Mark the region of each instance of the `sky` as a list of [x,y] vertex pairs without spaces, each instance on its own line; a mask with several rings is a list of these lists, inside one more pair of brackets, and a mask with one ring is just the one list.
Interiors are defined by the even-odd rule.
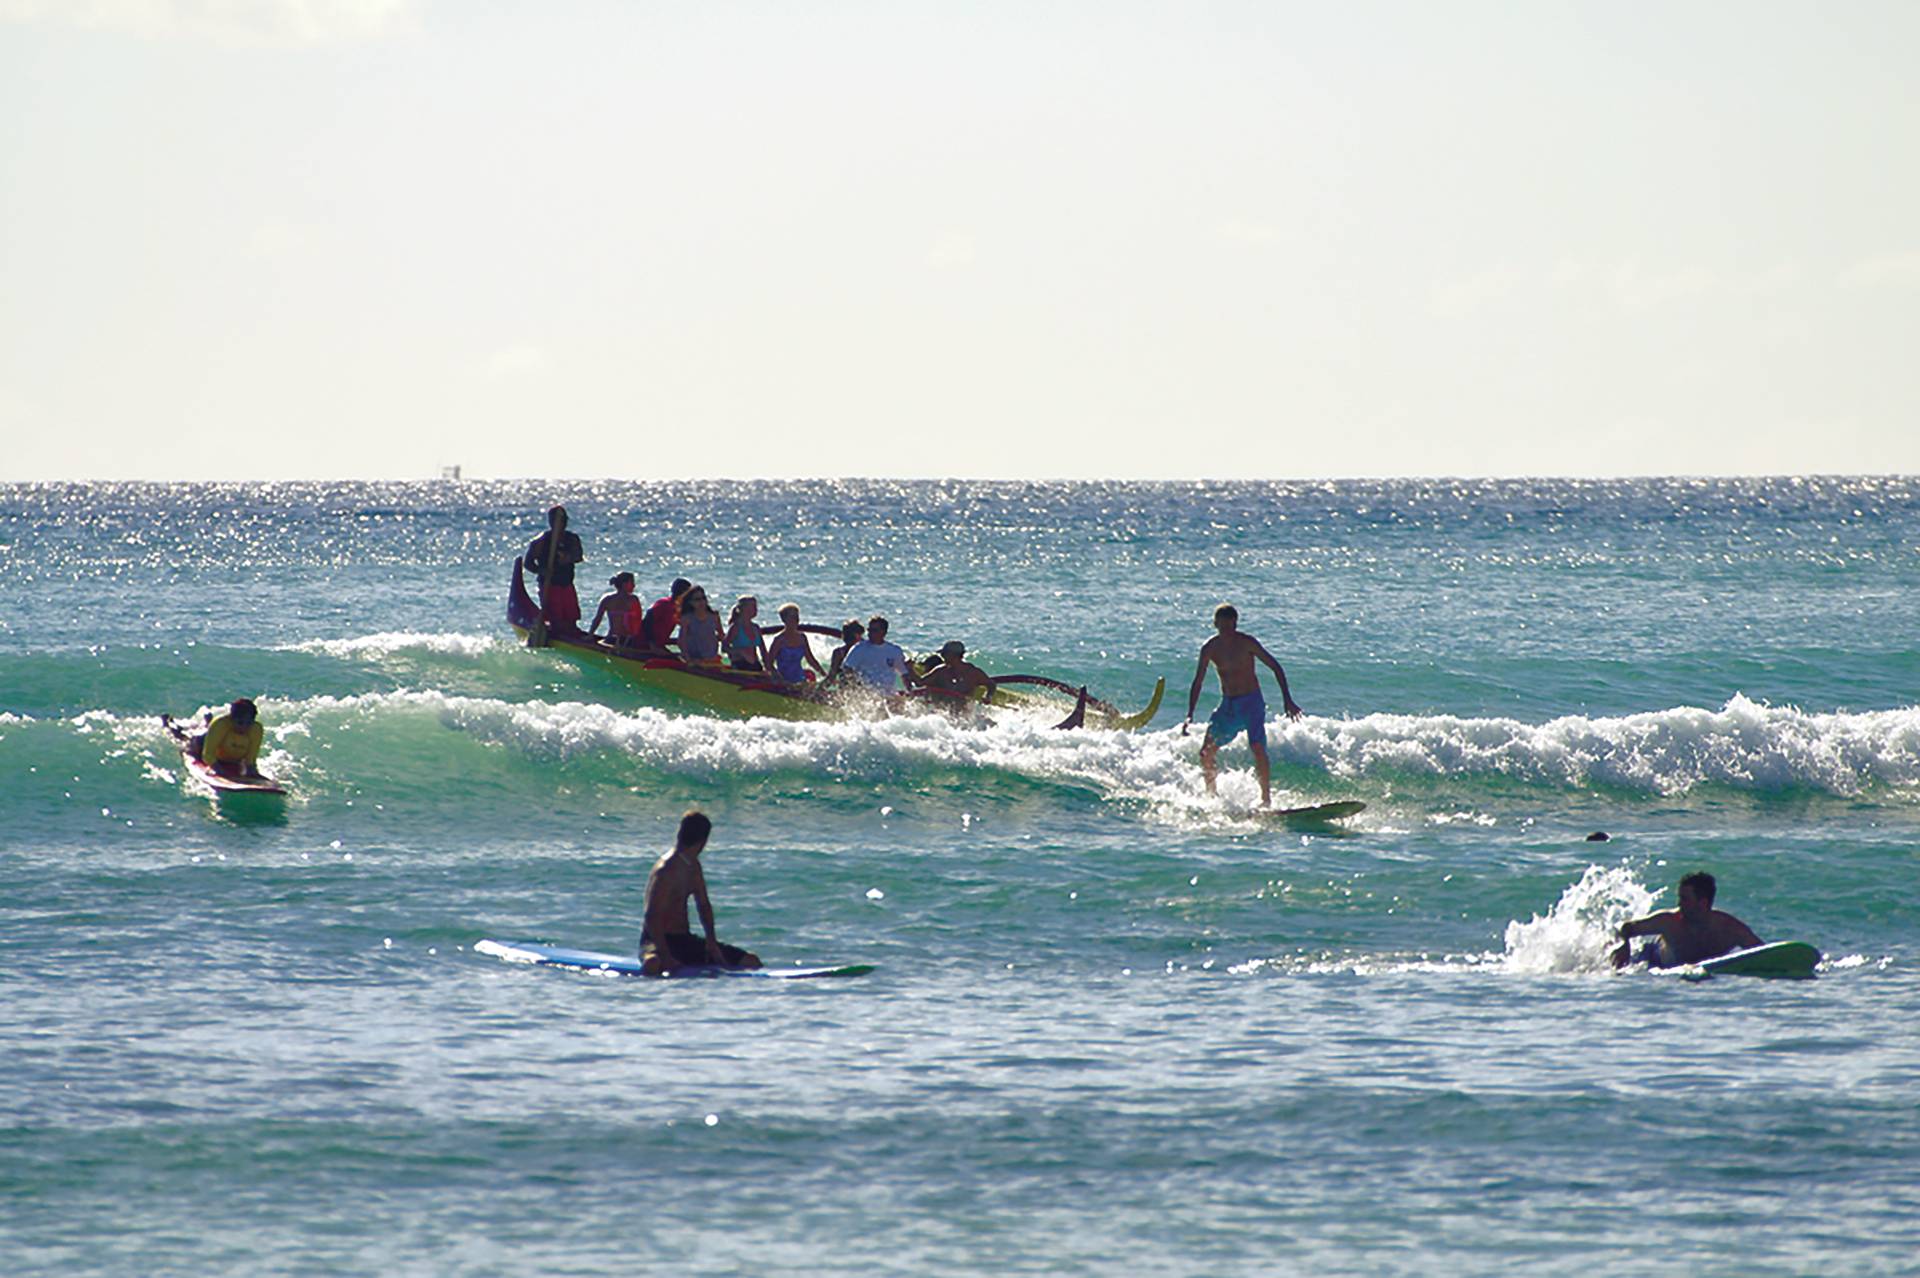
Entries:
[[469,477],[1235,478],[1920,472],[1920,6],[1906,1],[1242,3],[613,0],[0,0],[0,480],[431,478],[455,464]]

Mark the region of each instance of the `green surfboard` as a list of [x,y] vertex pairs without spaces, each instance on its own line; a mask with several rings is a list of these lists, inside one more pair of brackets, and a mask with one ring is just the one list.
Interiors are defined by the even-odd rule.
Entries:
[[1803,942],[1777,942],[1740,950],[1692,965],[1682,971],[1682,975],[1695,979],[1724,975],[1752,976],[1779,979],[1807,979],[1813,977],[1821,955],[1815,947]]

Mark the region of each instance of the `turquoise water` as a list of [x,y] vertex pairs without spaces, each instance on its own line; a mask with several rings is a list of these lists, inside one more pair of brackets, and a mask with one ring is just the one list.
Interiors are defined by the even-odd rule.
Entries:
[[[1014,1273],[1910,1273],[1920,1249],[1920,911],[1913,894],[1920,824],[1920,479],[1202,485],[881,483],[0,486],[0,1204],[0,1249],[13,1273],[975,1272]],[[959,636],[988,670],[1056,674],[1132,709],[1169,681],[1156,723],[1134,735],[1053,732],[1044,713],[971,728],[931,719],[821,724],[719,721],[513,642],[502,617],[509,561],[560,498],[588,543],[581,592],[630,567],[651,597],[676,573],[828,622],[882,610],[910,651]],[[717,821],[708,863],[723,935],[777,964],[878,963],[874,976],[838,982],[621,982],[513,966],[471,952],[488,935],[620,951],[633,945],[646,870],[692,802]],[[1269,724],[1280,801],[1366,800],[1347,831],[1295,831],[1260,822],[1244,743],[1210,800],[1179,718],[1212,605],[1226,597],[1285,665],[1307,719]],[[1705,867],[1729,908],[1769,939],[1808,939],[1828,955],[1814,982],[1686,981],[1605,971],[1604,933]],[[190,789],[157,723],[246,693],[259,696],[287,805],[214,804]]]

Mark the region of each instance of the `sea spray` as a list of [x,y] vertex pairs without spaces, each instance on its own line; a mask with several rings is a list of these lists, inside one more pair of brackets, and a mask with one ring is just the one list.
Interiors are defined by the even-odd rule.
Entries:
[[1590,865],[1577,882],[1567,888],[1546,915],[1537,914],[1527,921],[1511,921],[1505,929],[1505,966],[1510,971],[1531,974],[1607,971],[1609,953],[1617,942],[1616,930],[1623,921],[1649,912],[1656,895],[1643,886],[1627,867]]

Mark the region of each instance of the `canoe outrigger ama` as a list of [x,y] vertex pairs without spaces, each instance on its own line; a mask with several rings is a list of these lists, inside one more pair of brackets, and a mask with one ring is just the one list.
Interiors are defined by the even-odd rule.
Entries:
[[[711,709],[741,716],[760,716],[794,720],[847,718],[850,707],[843,701],[819,695],[811,684],[792,686],[760,674],[713,667],[691,666],[673,655],[623,650],[576,630],[548,634],[548,646],[565,657],[597,662],[638,686],[666,692]],[[1125,714],[1110,703],[1088,696],[1085,688],[1037,675],[992,676],[985,704],[1000,706],[1030,705],[1032,698],[1014,688],[1034,685],[1075,699],[1075,710],[1058,727],[1091,726],[1104,729],[1131,731],[1147,724],[1157,712],[1164,694],[1165,679],[1158,679],[1148,707],[1136,714]],[[522,639],[531,634],[540,611],[526,588],[522,559],[514,558],[507,607],[507,621]],[[836,628],[803,625],[803,630],[839,638]]]

